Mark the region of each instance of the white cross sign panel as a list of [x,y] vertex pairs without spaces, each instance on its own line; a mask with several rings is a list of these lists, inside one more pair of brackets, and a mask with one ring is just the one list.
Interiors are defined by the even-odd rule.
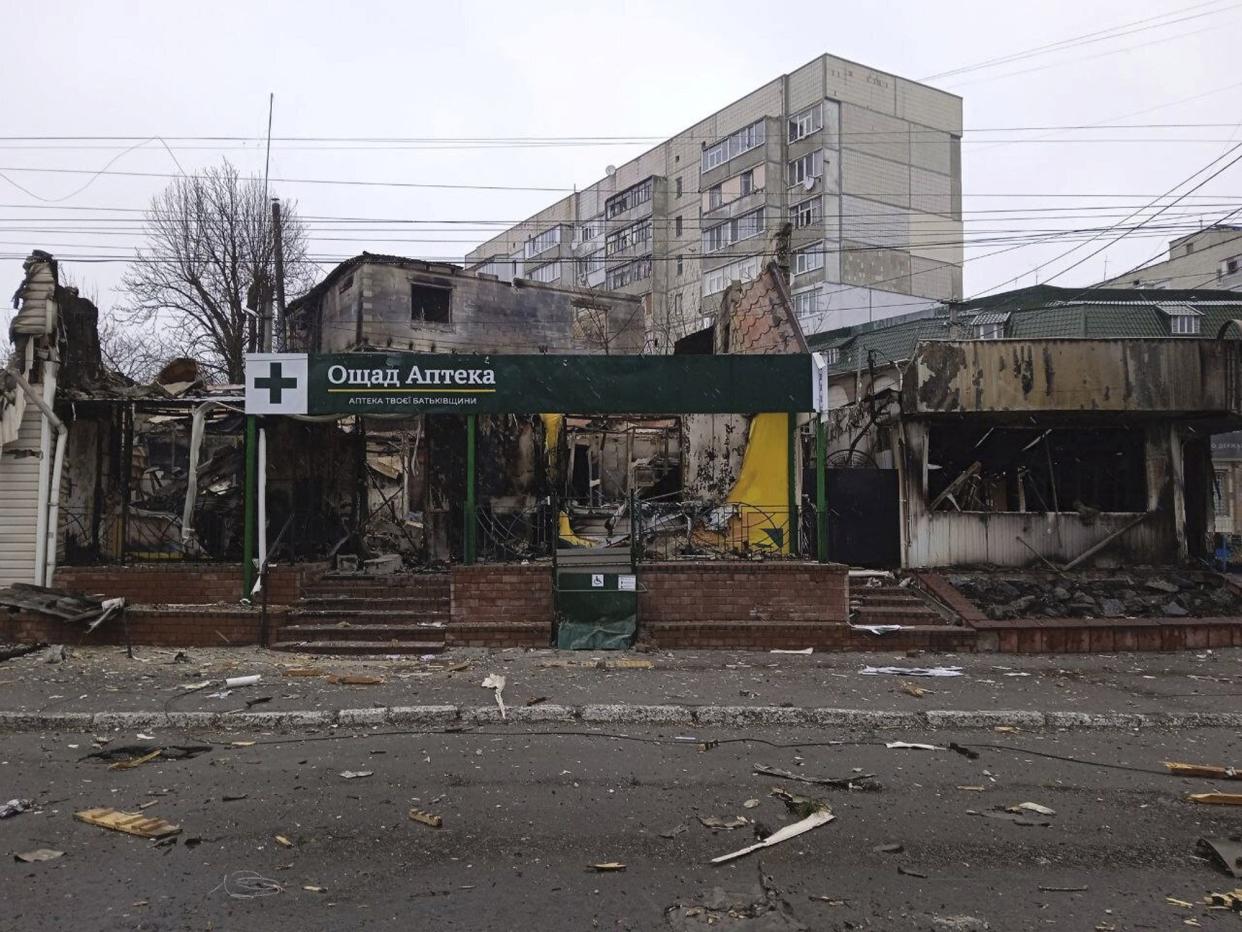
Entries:
[[245,366],[245,409],[247,414],[261,415],[270,414],[306,414],[308,409],[308,358],[306,354],[272,353],[268,354],[247,354]]

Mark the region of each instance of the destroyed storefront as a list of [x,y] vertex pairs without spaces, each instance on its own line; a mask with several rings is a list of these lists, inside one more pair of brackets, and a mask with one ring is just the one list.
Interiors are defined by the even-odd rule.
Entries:
[[1201,559],[1212,555],[1212,467],[1210,437],[1242,423],[1238,344],[1232,340],[939,340],[918,344],[908,364],[839,375],[829,393],[833,441],[828,470],[872,498],[868,508],[852,515],[858,537],[886,538],[905,567],[981,564],[1057,566],[1070,569],[1106,550],[1112,559],[1145,564]]

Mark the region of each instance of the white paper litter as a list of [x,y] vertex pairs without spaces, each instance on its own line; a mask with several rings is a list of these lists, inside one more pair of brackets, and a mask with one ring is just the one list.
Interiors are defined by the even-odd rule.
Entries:
[[848,626],[853,630],[859,630],[868,632],[874,635],[882,635],[896,631],[901,630],[902,625],[892,624],[858,625],[851,624]]
[[718,864],[738,858],[757,850],[777,844],[802,834],[828,822],[832,821],[834,817],[830,810],[824,809],[815,812],[801,820],[786,826],[761,841],[731,853],[712,859],[711,863]]
[[910,743],[899,741],[886,743],[886,748],[891,749],[908,749],[933,751],[940,750],[945,750],[945,748],[930,744],[920,743]]
[[505,688],[506,680],[505,676],[497,674],[489,674],[481,684],[482,688],[489,688],[495,690],[495,697],[502,719],[507,719],[506,708],[502,696],[503,689]]
[[774,649],[770,650],[770,653],[777,654],[792,654],[809,655],[813,653],[813,648],[809,647],[804,649]]
[[889,666],[879,667],[865,666],[861,672],[862,675],[888,675],[934,677],[954,677],[962,675],[962,667],[936,667],[926,668]]

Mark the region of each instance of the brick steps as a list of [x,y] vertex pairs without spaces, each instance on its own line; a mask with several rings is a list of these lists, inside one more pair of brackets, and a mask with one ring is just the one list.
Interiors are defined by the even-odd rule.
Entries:
[[331,624],[341,622],[352,624],[408,624],[420,622],[448,622],[449,612],[445,610],[412,611],[401,609],[376,609],[371,607],[374,603],[364,600],[359,600],[354,608],[316,609],[294,608],[289,613],[289,622]]
[[1139,651],[1149,652],[1230,647],[1242,647],[1242,617],[1182,618],[1092,619],[1071,618],[995,621],[984,619],[971,621],[969,625],[978,632],[979,649],[1004,653],[1105,653]]
[[450,593],[450,579],[448,574],[401,574],[390,576],[373,576],[362,574],[343,574],[325,575],[303,585],[303,595],[308,597],[323,596],[339,596],[359,598],[377,598],[423,596],[448,598]]
[[356,611],[362,606],[379,611],[428,611],[438,613],[448,611],[448,595],[426,595],[392,596],[387,594],[379,597],[367,596],[359,597],[341,594],[326,596],[305,596],[297,603],[299,610],[314,611]]
[[418,655],[440,653],[446,648],[443,640],[386,642],[384,641],[355,641],[278,642],[272,646],[272,650],[330,655],[371,656],[408,655]]

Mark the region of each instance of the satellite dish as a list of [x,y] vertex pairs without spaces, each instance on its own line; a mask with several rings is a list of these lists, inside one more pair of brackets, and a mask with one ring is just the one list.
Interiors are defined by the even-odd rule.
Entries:
[[616,174],[617,169],[615,165],[606,165],[606,175],[610,177]]
[[815,176],[808,175],[803,179],[802,184],[805,191],[811,191],[815,184],[816,180]]

